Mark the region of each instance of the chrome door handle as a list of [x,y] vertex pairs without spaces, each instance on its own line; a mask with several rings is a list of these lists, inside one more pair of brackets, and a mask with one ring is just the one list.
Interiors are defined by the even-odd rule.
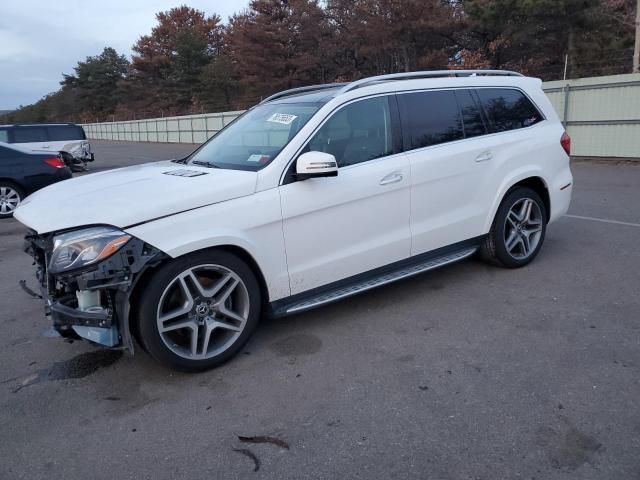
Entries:
[[478,162],[482,162],[489,161],[493,159],[493,156],[491,152],[490,151],[480,154],[478,157],[477,156],[475,161]]
[[399,172],[395,172],[386,176],[382,179],[380,180],[379,185],[383,186],[392,184],[400,182],[404,179],[403,174]]

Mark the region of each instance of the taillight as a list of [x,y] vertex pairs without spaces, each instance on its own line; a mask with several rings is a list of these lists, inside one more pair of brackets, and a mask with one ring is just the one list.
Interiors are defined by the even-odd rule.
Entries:
[[562,136],[560,142],[562,147],[569,156],[571,155],[571,139],[569,135],[565,132]]
[[66,166],[65,161],[58,157],[52,157],[44,160],[45,163],[55,168],[63,168]]

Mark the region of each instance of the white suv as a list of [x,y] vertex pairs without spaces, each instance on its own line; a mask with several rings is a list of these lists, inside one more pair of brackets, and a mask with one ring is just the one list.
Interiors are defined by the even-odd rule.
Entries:
[[[572,192],[568,136],[537,80],[502,71],[447,71],[387,75],[354,82],[301,88],[279,93],[256,105],[185,159],[159,162],[94,174],[53,185],[25,199],[14,216],[30,228],[26,249],[36,258],[38,279],[55,327],[64,336],[82,337],[105,346],[133,351],[133,337],[162,364],[184,370],[204,370],[222,362],[241,349],[263,315],[280,316],[299,312],[481,253],[485,258],[509,268],[526,266],[541,249],[547,225],[567,212]],[[73,204],[73,209],[50,207]]]

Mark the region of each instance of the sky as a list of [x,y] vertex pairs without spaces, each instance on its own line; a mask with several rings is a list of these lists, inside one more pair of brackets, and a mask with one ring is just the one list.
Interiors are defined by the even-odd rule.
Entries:
[[2,0],[0,19],[0,110],[9,110],[35,102],[45,95],[58,89],[63,73],[72,73],[78,61],[101,53],[105,46],[111,46],[120,53],[130,56],[132,46],[141,35],[148,34],[156,23],[155,13],[183,4],[202,10],[208,14],[218,14],[226,24],[229,16],[246,8],[250,0],[44,0]]

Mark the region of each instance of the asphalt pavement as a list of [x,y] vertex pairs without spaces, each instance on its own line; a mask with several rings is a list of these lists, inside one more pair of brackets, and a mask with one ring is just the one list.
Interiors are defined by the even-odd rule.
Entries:
[[[242,352],[223,367],[201,374],[179,374],[162,368],[140,350],[134,357],[48,336],[41,300],[28,297],[17,284],[22,279],[35,286],[31,259],[20,250],[25,229],[15,220],[0,221],[0,461],[0,479],[227,479],[543,479],[640,479],[640,165],[599,162],[578,162],[574,163],[575,193],[570,215],[550,226],[545,245],[536,261],[522,270],[505,270],[470,260],[388,286],[291,318],[263,322]],[[184,155],[195,146],[94,141],[95,171]],[[66,203],[50,208],[74,208]]]

